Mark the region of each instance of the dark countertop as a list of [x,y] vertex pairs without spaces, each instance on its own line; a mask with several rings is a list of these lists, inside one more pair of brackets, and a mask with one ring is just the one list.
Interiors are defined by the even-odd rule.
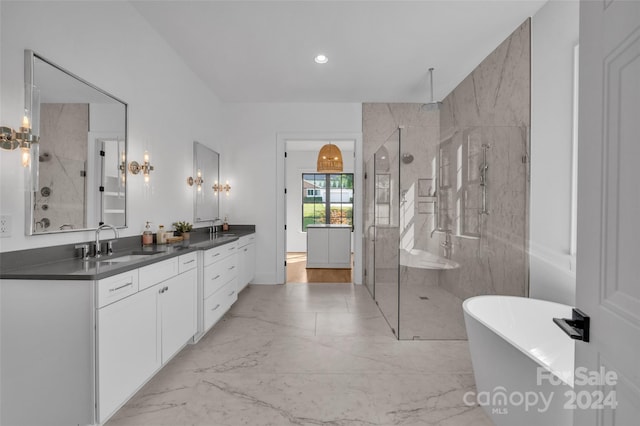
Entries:
[[317,228],[321,229],[332,228],[347,228],[351,229],[353,225],[341,224],[311,224],[307,225],[307,228]]
[[[102,256],[99,260],[91,259],[85,261],[77,257],[39,263],[24,264],[14,268],[5,266],[7,262],[3,258],[3,266],[0,272],[0,279],[49,280],[97,280],[195,251],[200,250],[206,250],[236,241],[241,237],[255,233],[255,228],[246,227],[216,234],[214,238],[210,240],[208,232],[192,232],[189,240],[173,244],[143,246],[139,244],[139,237],[128,237],[128,239],[135,239],[138,243],[134,246],[118,249],[119,240],[114,245],[116,249],[112,256]],[[154,253],[123,262],[110,262],[108,260],[131,254],[142,254],[148,252]],[[58,250],[57,246],[44,249],[34,249],[34,254],[39,254],[44,250]],[[3,257],[10,257],[12,253],[2,253]],[[20,252],[21,256],[28,255],[25,250]],[[31,258],[46,258],[47,256],[36,256]]]

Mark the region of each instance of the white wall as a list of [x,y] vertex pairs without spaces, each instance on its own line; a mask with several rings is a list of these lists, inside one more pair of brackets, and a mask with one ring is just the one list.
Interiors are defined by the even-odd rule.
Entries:
[[571,254],[571,188],[574,63],[574,47],[579,41],[579,3],[575,1],[561,1],[551,0],[532,18],[532,81],[531,172],[530,243],[530,296],[573,305],[575,301],[575,253]]
[[[23,98],[24,70],[23,49],[30,49],[128,103],[129,160],[141,161],[144,150],[148,146],[155,170],[152,174],[153,193],[144,200],[142,176],[128,176],[128,228],[120,236],[140,234],[146,220],[167,226],[177,220],[193,221],[192,189],[186,185],[186,178],[192,174],[192,143],[197,140],[220,152],[224,159],[230,147],[222,138],[221,104],[216,97],[127,2],[115,1],[111,2],[1,1],[0,6],[1,18],[1,81],[0,124],[16,128],[20,125],[24,102]],[[12,237],[0,239],[0,251],[7,251],[91,240],[93,232],[80,232],[28,237],[24,236],[25,197],[18,151],[0,151],[0,214],[12,215]]]
[[[307,252],[306,239],[306,232],[302,232],[302,184],[301,177],[302,173],[315,173],[317,170],[317,159],[318,151],[294,151],[287,149],[286,170],[287,203],[286,220],[287,225],[286,242],[286,248],[288,252]],[[354,151],[342,150],[344,170],[345,173],[354,173],[353,161],[354,155]]]
[[361,133],[362,124],[362,108],[360,103],[239,103],[226,105],[224,109],[225,135],[225,142],[233,146],[233,150],[221,157],[221,180],[229,179],[233,188],[230,196],[222,198],[220,214],[228,214],[231,223],[242,224],[256,224],[257,243],[256,277],[253,283],[272,284],[278,283],[277,276],[276,229],[277,175],[276,158],[278,134],[287,133],[305,134],[332,133]]

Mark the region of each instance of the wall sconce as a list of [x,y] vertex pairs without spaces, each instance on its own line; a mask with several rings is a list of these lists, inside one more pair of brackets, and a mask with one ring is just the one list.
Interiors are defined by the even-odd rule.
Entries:
[[202,177],[202,173],[200,169],[198,169],[197,172],[196,178],[190,177],[187,178],[187,182],[189,186],[193,186],[195,183],[197,186],[197,191],[201,193],[202,187],[203,182],[204,184],[204,180]]
[[144,151],[143,164],[140,164],[136,161],[132,161],[129,165],[129,169],[130,173],[136,175],[141,172],[143,173],[144,177],[144,182],[149,184],[150,176],[150,172],[154,170],[154,166],[151,165],[149,161],[149,155],[148,151]]
[[4,126],[0,127],[0,148],[7,150],[13,150],[19,147],[21,150],[21,162],[23,167],[27,167],[30,166],[31,158],[31,148],[37,149],[38,147],[39,137],[32,133],[28,115],[25,115],[19,132],[15,132],[12,128]]
[[229,183],[228,179],[225,184],[225,185],[218,184],[217,180],[214,184],[213,189],[215,193],[225,191],[227,196],[229,195],[231,187],[230,187]]

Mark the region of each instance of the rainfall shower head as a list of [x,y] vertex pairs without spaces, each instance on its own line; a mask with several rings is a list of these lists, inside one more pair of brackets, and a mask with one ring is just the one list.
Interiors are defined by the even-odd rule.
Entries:
[[434,68],[429,68],[430,91],[430,94],[431,98],[430,102],[426,103],[421,106],[421,110],[426,111],[436,111],[440,109],[442,105],[442,102],[438,102],[434,101],[433,84],[433,74]]

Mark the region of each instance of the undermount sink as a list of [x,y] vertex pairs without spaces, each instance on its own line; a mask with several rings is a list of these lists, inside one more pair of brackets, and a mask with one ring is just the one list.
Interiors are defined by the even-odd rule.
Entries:
[[150,254],[155,254],[150,252],[147,254],[133,254],[116,257],[108,257],[106,256],[104,257],[89,259],[97,263],[107,264],[110,263],[121,263],[133,261],[142,259],[146,258]]

